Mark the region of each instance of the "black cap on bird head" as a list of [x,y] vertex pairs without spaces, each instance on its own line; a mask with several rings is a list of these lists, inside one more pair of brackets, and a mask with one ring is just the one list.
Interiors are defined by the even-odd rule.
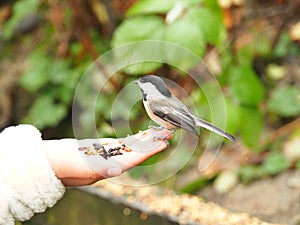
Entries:
[[169,90],[164,81],[159,77],[155,75],[147,75],[139,78],[139,81],[142,83],[147,83],[147,82],[151,83],[155,86],[157,90],[165,96],[167,97],[171,97],[172,95],[172,94]]

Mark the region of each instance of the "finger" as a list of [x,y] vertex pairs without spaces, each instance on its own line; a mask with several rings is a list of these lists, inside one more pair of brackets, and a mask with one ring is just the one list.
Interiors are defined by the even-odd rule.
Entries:
[[61,180],[65,187],[69,187],[80,186],[89,185],[93,184],[99,180],[95,179],[90,179],[86,178],[84,179],[80,178],[82,179],[74,178],[65,178],[61,179]]

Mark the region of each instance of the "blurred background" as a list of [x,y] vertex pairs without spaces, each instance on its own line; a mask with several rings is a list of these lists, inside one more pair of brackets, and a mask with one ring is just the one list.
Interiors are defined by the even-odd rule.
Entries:
[[[188,193],[202,196],[232,210],[242,211],[269,221],[293,224],[300,224],[300,41],[300,0],[253,0],[249,1],[237,0],[127,0],[87,0],[62,1],[54,0],[3,0],[0,4],[0,131],[8,126],[23,123],[33,124],[41,130],[45,139],[74,137],[72,126],[72,112],[73,98],[78,82],[91,63],[109,50],[127,43],[146,40],[155,40],[166,41],[185,47],[204,60],[202,65],[191,64],[186,55],[174,54],[174,59],[187,71],[201,77],[209,76],[206,66],[219,83],[211,83],[208,78],[200,85],[212,93],[220,87],[225,100],[226,114],[226,130],[237,137],[235,144],[225,141],[218,156],[209,168],[200,174],[198,168],[202,153],[206,145],[209,132],[203,131],[197,144],[197,149],[189,161],[177,174],[160,184],[181,193]],[[83,124],[96,118],[97,128],[100,137],[115,137],[111,119],[111,108],[117,95],[126,85],[144,74],[156,74],[174,81],[188,93],[199,115],[209,121],[211,120],[210,108],[205,94],[188,74],[164,63],[142,63],[137,66],[127,67],[113,75],[105,85],[107,88],[96,105],[96,114],[91,115],[82,113],[80,120]],[[147,128],[150,122],[141,104],[136,104],[129,114],[133,132]],[[152,164],[166,157],[167,151],[147,160],[144,165]],[[149,179],[151,170],[147,176],[136,170],[128,174],[135,179]],[[74,103],[78,109],[84,110],[87,96],[83,96]],[[182,146],[183,151],[188,151],[190,146],[188,142]],[[178,140],[176,133],[170,144],[175,145]],[[172,167],[181,163],[180,161],[164,165]],[[84,132],[89,138],[89,126]],[[119,115],[118,121],[127,120]]]

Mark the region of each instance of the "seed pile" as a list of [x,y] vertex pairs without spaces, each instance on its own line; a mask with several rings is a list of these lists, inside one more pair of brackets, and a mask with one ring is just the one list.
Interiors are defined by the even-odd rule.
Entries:
[[124,154],[120,151],[130,152],[133,150],[124,144],[123,144],[120,146],[112,147],[107,150],[105,148],[103,144],[97,143],[93,143],[93,146],[89,147],[79,147],[79,151],[85,151],[83,152],[87,155],[99,155],[103,157],[105,159],[107,159],[113,156],[122,155]]

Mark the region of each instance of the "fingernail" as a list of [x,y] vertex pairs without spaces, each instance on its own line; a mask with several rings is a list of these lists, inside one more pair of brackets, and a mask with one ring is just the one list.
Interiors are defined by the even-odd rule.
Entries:
[[122,171],[121,169],[117,167],[112,167],[114,168],[109,168],[107,171],[107,175],[113,177],[113,176],[117,176],[121,175]]

